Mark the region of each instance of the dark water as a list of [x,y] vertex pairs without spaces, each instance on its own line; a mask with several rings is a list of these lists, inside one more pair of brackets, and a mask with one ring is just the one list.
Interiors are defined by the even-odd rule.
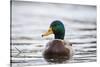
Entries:
[[53,39],[53,35],[43,38],[42,39],[41,34],[47,30],[50,24],[53,20],[60,20],[64,23],[66,30],[65,40],[69,40],[72,44],[74,50],[74,54],[71,60],[68,60],[70,61],[66,63],[76,63],[91,62],[95,62],[96,60],[96,6],[88,5],[81,5],[63,4],[54,4],[46,3],[28,2],[14,2],[16,1],[12,2],[12,27],[11,48],[11,58],[12,58],[11,62],[13,67],[20,67],[25,66],[40,65],[49,64],[49,63],[45,61],[42,55],[42,53],[47,42]]

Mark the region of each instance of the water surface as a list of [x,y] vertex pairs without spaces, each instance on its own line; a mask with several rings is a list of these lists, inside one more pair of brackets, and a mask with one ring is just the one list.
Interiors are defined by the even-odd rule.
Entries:
[[30,2],[19,1],[15,1],[13,2],[12,3],[12,22],[11,27],[12,25],[11,46],[11,62],[13,67],[20,67],[25,66],[40,65],[49,64],[49,63],[45,61],[42,55],[42,53],[45,47],[47,42],[53,39],[53,35],[43,38],[41,36],[42,33],[46,31],[49,27],[50,23],[55,20],[60,20],[64,23],[66,30],[65,40],[67,40],[71,42],[74,50],[74,55],[70,61],[66,63],[76,63],[91,62],[95,62],[96,60],[96,6],[88,5],[83,5],[65,4],[56,4],[52,3]]

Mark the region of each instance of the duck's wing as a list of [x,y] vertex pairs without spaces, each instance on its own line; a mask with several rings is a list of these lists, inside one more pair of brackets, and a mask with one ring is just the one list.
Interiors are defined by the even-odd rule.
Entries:
[[74,50],[72,44],[67,40],[66,42],[64,39],[64,43],[67,49],[68,48],[70,51],[70,56],[71,58],[74,54]]
[[72,46],[72,42],[71,44],[68,40],[65,41],[64,39],[64,44],[70,46]]

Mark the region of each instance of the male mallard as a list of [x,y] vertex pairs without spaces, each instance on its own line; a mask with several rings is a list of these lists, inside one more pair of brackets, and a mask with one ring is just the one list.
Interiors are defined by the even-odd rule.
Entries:
[[72,52],[72,46],[69,42],[65,42],[64,39],[65,33],[65,29],[63,23],[61,21],[55,20],[57,21],[53,21],[51,24],[49,29],[46,33],[42,34],[42,38],[43,36],[47,36],[51,34],[54,34],[55,39],[47,43],[46,49],[45,50],[43,54],[43,55],[46,60],[46,61],[50,62],[61,63],[65,61],[70,59]]

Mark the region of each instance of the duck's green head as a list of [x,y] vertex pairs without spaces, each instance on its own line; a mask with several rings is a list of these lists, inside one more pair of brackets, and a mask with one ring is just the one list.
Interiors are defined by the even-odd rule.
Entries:
[[41,36],[47,36],[51,34],[54,34],[56,40],[57,39],[64,39],[65,33],[65,29],[63,23],[60,21],[57,20],[52,22],[48,31]]

